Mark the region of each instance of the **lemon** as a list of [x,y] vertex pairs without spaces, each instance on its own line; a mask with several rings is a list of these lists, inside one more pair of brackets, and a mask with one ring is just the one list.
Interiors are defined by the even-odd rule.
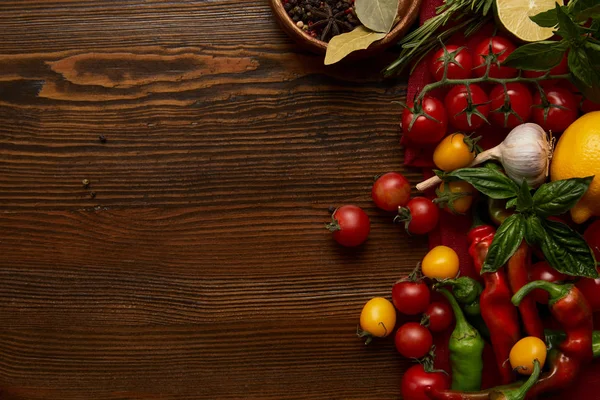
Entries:
[[571,124],[563,133],[556,146],[551,165],[551,180],[554,181],[577,177],[595,176],[587,192],[571,210],[571,215],[574,222],[582,223],[592,216],[600,216],[600,111],[595,111],[584,115]]
[[518,38],[524,41],[531,42],[547,39],[553,36],[553,28],[544,28],[539,26],[529,18],[542,12],[555,8],[555,3],[564,4],[564,0],[496,0],[497,14],[500,21],[505,28]]

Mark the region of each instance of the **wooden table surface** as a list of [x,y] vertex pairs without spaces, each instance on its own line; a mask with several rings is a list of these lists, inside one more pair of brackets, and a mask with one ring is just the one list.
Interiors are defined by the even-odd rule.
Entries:
[[[399,134],[399,108],[390,102],[404,98],[406,85],[401,81],[382,82],[378,72],[394,55],[327,68],[321,58],[302,51],[288,39],[273,20],[267,1],[53,0],[3,0],[0,11],[0,399],[74,399],[398,399],[401,373],[408,364],[396,354],[391,339],[365,347],[355,334],[360,308],[371,296],[389,296],[393,282],[412,268],[427,248],[424,238],[410,238],[372,205],[369,192],[374,175],[391,170],[403,171]],[[365,208],[372,220],[372,233],[366,245],[354,251],[337,246],[322,225],[329,219],[328,206],[353,203]],[[418,171],[404,171],[415,184]]]

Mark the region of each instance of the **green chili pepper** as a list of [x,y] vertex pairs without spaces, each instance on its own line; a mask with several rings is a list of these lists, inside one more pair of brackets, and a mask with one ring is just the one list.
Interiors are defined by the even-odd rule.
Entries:
[[491,400],[524,400],[528,392],[536,383],[539,378],[541,370],[539,361],[536,359],[534,362],[534,368],[532,373],[530,377],[518,388],[493,391],[490,393],[489,398]]
[[454,312],[456,324],[455,328],[450,337],[448,346],[450,353],[450,358],[452,369],[452,389],[463,391],[476,391],[480,389],[481,383],[483,364],[482,356],[484,345],[484,341],[478,331],[471,325],[467,321],[458,303],[452,294],[447,289],[438,289],[439,292],[447,298]]
[[513,214],[514,214],[514,210],[506,210],[506,200],[499,200],[488,198],[487,204],[488,206],[488,212],[491,220],[497,225],[501,225],[504,220]]
[[464,304],[462,308],[467,316],[480,316],[481,312],[480,304],[479,302],[479,298],[471,303],[467,304]]
[[443,286],[450,286],[455,297],[458,302],[463,305],[470,304],[477,300],[483,289],[482,285],[471,277],[463,276],[456,279],[447,279],[439,281],[436,285]]

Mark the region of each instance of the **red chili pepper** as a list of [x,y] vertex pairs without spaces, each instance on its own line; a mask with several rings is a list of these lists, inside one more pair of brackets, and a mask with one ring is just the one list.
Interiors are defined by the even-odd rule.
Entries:
[[[529,272],[531,264],[531,252],[529,247],[524,240],[518,249],[515,253],[509,260],[507,265],[507,269],[510,287],[513,293],[516,292],[529,282]],[[525,330],[529,336],[534,336],[544,340],[544,329],[543,324],[538,312],[535,299],[532,295],[528,295],[520,302],[519,309]]]
[[[491,341],[501,378],[501,383],[506,384],[514,381],[514,374],[508,361],[510,351],[513,346],[521,337],[519,320],[517,310],[511,302],[511,292],[505,270],[501,267],[497,272],[483,274],[485,287],[480,296],[481,315],[489,329]],[[481,225],[472,229],[467,236],[470,244],[469,252],[474,262],[475,270],[480,273],[495,233],[495,228],[488,225]]]
[[[548,352],[547,362],[550,368],[546,373],[542,374],[540,378],[528,392],[525,399],[533,399],[541,394],[550,392],[566,388],[573,383],[580,369],[580,361],[574,358],[567,356],[558,349],[553,349]],[[492,393],[501,390],[505,390],[519,387],[520,383],[516,382],[512,384],[493,388],[477,392],[464,392],[449,390],[440,390],[429,387],[424,391],[431,400],[486,400],[490,399]]]
[[585,363],[591,361],[593,356],[592,345],[593,323],[593,316],[589,304],[581,292],[573,284],[558,284],[540,280],[531,282],[524,286],[512,297],[512,303],[518,306],[525,296],[535,289],[543,289],[549,293],[549,308],[554,318],[561,324],[567,335],[565,340],[559,345],[559,349],[567,356],[580,360]]

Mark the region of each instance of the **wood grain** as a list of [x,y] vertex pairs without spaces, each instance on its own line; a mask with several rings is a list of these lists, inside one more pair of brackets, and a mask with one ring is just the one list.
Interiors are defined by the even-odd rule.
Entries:
[[[371,296],[388,296],[393,282],[413,268],[426,250],[426,238],[410,237],[391,222],[392,216],[376,210],[369,199],[373,175],[392,170],[402,171],[415,184],[420,172],[403,170],[399,145],[399,107],[390,103],[406,96],[404,82],[382,81],[378,72],[394,56],[392,52],[375,59],[324,68],[321,58],[302,52],[282,33],[271,16],[267,1],[120,1],[0,1],[0,351],[0,399],[170,399],[398,399],[400,373],[409,365],[397,356],[390,339],[366,348],[355,334],[360,308]],[[323,226],[329,217],[327,207],[350,203],[363,207],[371,217],[372,233],[367,243],[357,250],[338,247]]]

